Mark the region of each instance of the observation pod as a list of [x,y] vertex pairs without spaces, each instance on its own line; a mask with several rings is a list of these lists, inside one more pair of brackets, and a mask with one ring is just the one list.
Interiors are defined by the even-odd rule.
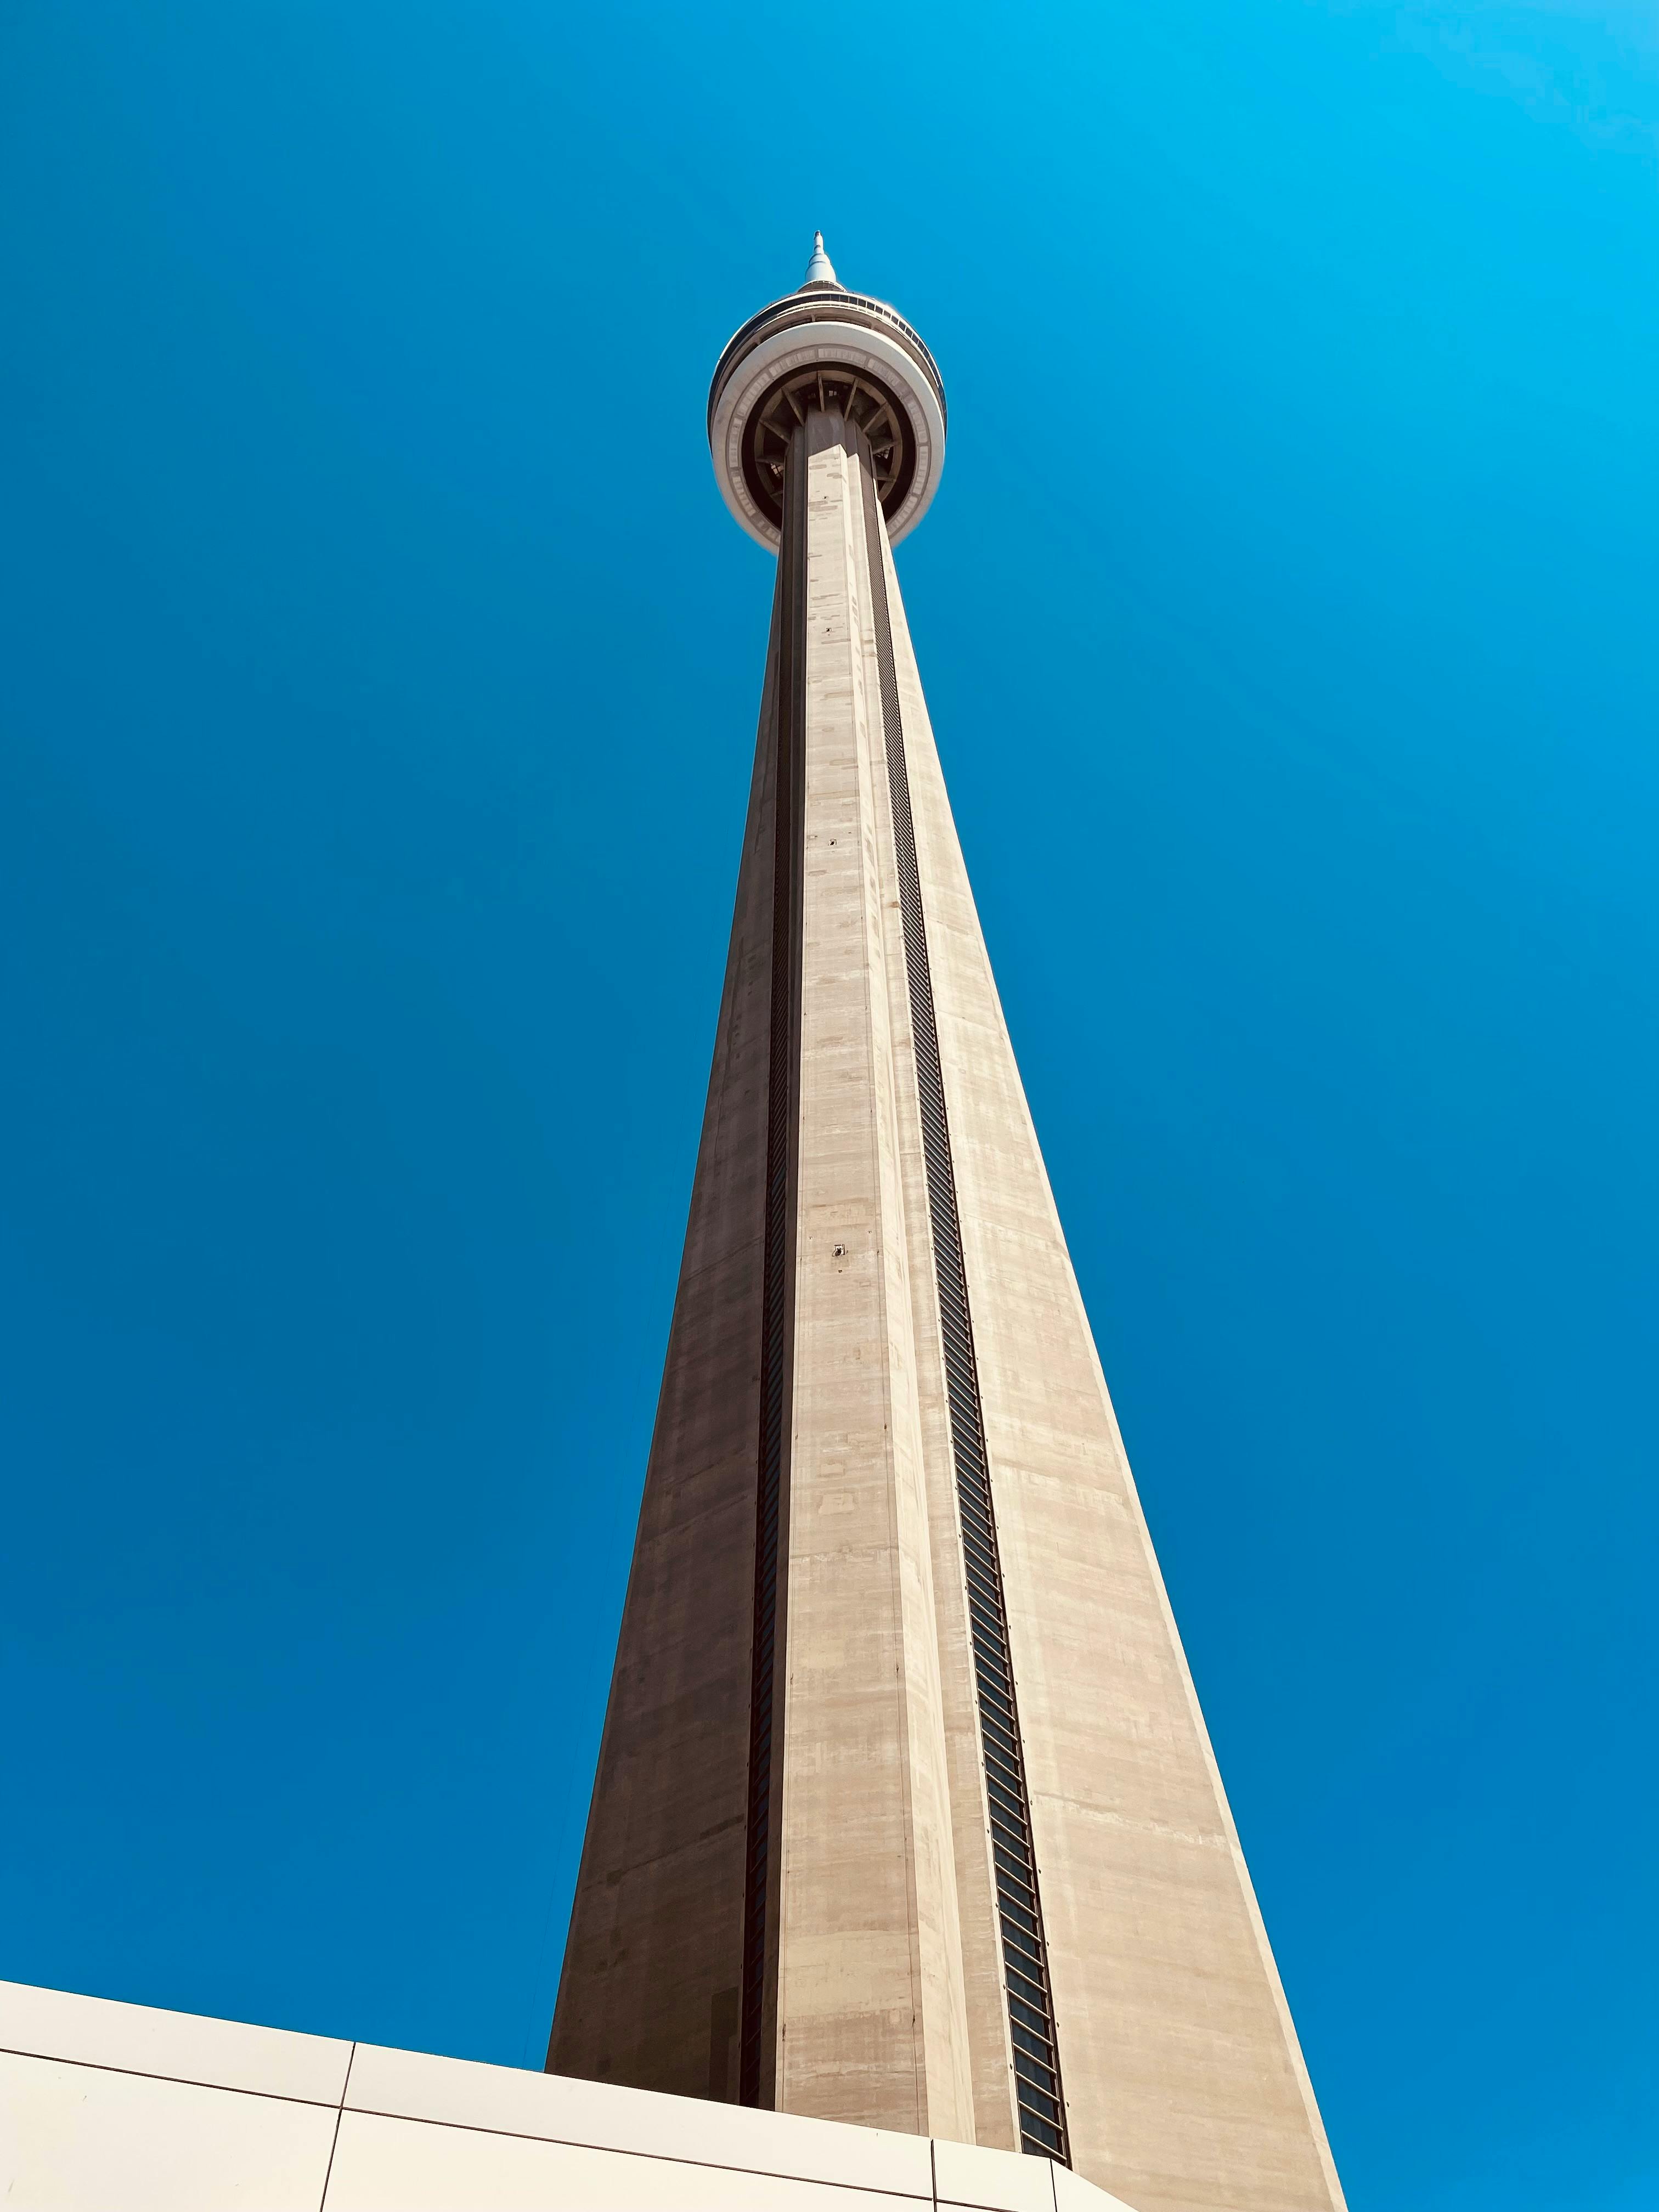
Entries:
[[846,290],[836,279],[819,233],[801,287],[750,317],[723,349],[712,381],[708,410],[708,438],[717,483],[732,514],[751,537],[776,551],[781,538],[784,478],[791,433],[811,408],[838,410],[867,440],[889,542],[897,544],[921,520],[934,495],[944,462],[947,409],[939,370],[919,334],[887,303]]

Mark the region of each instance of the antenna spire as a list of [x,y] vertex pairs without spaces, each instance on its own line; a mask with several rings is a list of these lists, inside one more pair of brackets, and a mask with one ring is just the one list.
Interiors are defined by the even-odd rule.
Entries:
[[825,250],[822,232],[815,230],[813,247],[800,289],[805,289],[818,286],[842,289]]

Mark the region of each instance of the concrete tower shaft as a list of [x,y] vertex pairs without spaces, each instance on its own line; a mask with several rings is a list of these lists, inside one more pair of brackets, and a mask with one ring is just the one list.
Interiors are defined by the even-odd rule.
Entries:
[[[775,457],[779,560],[762,714],[728,964],[680,1285],[548,2065],[554,2070],[1059,2157],[1140,2212],[1335,2212],[1343,2198],[1139,1505],[1024,1101],[956,836],[891,559],[892,524],[931,495],[943,450],[943,389],[913,332],[883,384],[845,351],[845,295],[817,251],[806,288],[740,331],[721,359],[709,410],[716,471],[733,511]],[[892,449],[921,414],[931,441],[903,480]]]

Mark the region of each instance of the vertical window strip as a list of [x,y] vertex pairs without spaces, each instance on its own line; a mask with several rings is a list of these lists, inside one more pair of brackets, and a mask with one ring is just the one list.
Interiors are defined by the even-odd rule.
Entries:
[[860,439],[866,544],[878,659],[882,712],[955,1472],[960,1515],[975,1568],[969,1609],[981,1732],[981,1771],[996,1829],[1012,1832],[1015,1855],[1028,1870],[1017,1883],[997,1865],[999,1911],[1022,2149],[1070,2163],[1036,1876],[981,1405],[918,867],[879,524],[868,453]]
[[756,2107],[766,2089],[765,2027],[775,1972],[769,1938],[775,1917],[770,1893],[775,1868],[773,1723],[780,1629],[778,1567],[785,1480],[791,1252],[789,1210],[795,1096],[793,979],[796,890],[796,763],[799,734],[798,612],[804,605],[805,456],[799,431],[790,453],[777,586],[778,662],[775,695],[773,883],[762,1338],[739,2078],[739,2103]]

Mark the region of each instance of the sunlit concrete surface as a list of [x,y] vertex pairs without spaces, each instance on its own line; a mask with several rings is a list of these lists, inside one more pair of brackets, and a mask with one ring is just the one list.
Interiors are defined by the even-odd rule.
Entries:
[[1106,2212],[1118,2201],[1040,2158],[143,2008],[13,1984],[0,1984],[0,2203],[13,2212],[568,2212],[575,2206],[623,2212],[916,2212],[919,2207],[980,2208],[980,2212]]

